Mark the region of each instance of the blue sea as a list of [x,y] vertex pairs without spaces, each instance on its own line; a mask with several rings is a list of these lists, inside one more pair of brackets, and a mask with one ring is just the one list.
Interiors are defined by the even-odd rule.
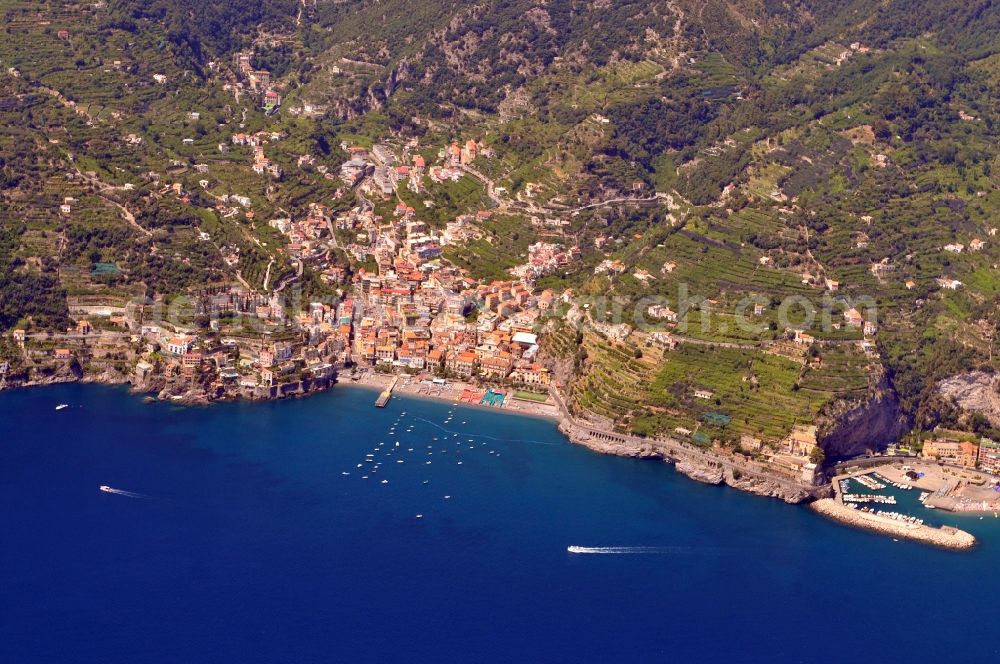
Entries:
[[770,662],[995,660],[999,649],[993,618],[1000,599],[1000,520],[953,516],[943,519],[973,531],[982,542],[974,552],[954,553],[844,528],[800,507],[692,482],[663,463],[601,456],[569,443],[548,420],[404,397],[376,410],[373,391],[346,386],[303,400],[196,408],[147,403],[119,388],[71,385],[0,393],[0,662],[623,662],[646,661]]

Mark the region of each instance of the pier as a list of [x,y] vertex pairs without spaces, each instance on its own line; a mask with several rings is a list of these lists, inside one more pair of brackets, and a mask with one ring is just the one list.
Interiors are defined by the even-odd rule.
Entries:
[[899,538],[903,538],[950,549],[969,549],[975,546],[976,540],[973,535],[965,531],[945,525],[934,527],[924,524],[923,520],[909,515],[867,507],[858,508],[858,503],[896,504],[895,496],[874,493],[868,494],[851,494],[848,481],[854,479],[871,491],[879,491],[889,484],[904,489],[911,489],[913,485],[902,483],[914,481],[905,475],[900,475],[899,482],[882,475],[888,466],[882,466],[877,473],[870,468],[859,469],[853,467],[847,472],[834,477],[832,483],[834,494],[833,498],[818,500],[809,506],[815,511],[843,524]]
[[400,377],[396,376],[386,389],[381,392],[374,405],[379,408],[383,408],[387,405],[391,398],[392,392],[396,385]]
[[811,503],[810,507],[817,512],[834,520],[852,526],[899,538],[905,538],[948,549],[964,550],[973,548],[976,543],[975,537],[969,533],[950,526],[933,527],[900,521],[875,514],[852,509],[832,498],[826,498]]

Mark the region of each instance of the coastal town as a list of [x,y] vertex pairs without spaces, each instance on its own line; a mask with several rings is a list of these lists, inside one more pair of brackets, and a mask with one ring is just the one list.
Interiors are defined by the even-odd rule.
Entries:
[[[484,149],[473,139],[442,145],[431,165],[411,141],[398,154],[386,145],[340,147],[351,157],[340,167],[341,196],[353,191],[359,204],[336,212],[324,203],[311,203],[305,216],[261,220],[283,237],[283,251],[297,271],[267,294],[241,284],[190,291],[183,301],[122,301],[100,296],[74,298],[69,304],[76,323],[63,334],[12,331],[11,339],[25,360],[48,364],[38,383],[79,379],[131,383],[136,391],[174,402],[194,404],[230,399],[272,399],[329,389],[337,380],[382,385],[393,375],[403,375],[416,393],[452,399],[456,402],[557,416],[572,424],[606,428],[549,395],[564,387],[540,356],[539,337],[553,321],[583,316],[584,310],[573,301],[571,290],[538,289],[536,280],[581,258],[579,248],[548,241],[529,245],[525,262],[510,269],[510,279],[481,281],[442,256],[444,248],[479,234],[494,214],[489,210],[459,215],[442,229],[432,228],[413,207],[397,198],[398,187],[425,194],[438,183],[467,177]],[[791,483],[791,500],[799,500],[820,489],[822,481],[815,426],[798,426],[781,440],[766,441],[745,434],[734,451],[719,444],[695,424],[674,429],[671,444],[696,450],[707,446],[751,473],[760,471],[771,480]],[[291,302],[285,297],[306,270],[339,289],[336,301]],[[277,132],[233,133],[231,144],[253,148],[253,171],[272,168],[262,146],[282,138]],[[667,347],[677,345],[668,330],[677,323],[671,308],[656,304],[647,313],[668,326],[651,336]],[[250,91],[266,88],[266,72],[250,71],[241,57],[238,70],[250,78]],[[335,251],[344,250],[358,267],[352,271],[330,259]],[[9,365],[0,374],[1,384],[16,384]],[[594,272],[618,269],[614,261],[604,261]],[[711,390],[694,390],[696,399],[713,399]],[[186,193],[178,186],[167,191],[182,199]],[[239,195],[230,195],[228,203],[245,204]]]
[[959,616],[992,615],[1000,585],[990,574],[1000,527],[1000,0],[773,1],[387,0],[0,0],[0,469],[4,469],[0,579],[6,602],[0,629],[0,662],[549,661],[805,662],[836,657],[884,662],[995,660],[997,648],[988,619],[942,630]]
[[[329,261],[339,230],[355,238],[345,249],[360,265],[336,302],[307,302],[295,314],[277,287],[270,295],[238,285],[189,292],[184,313],[203,326],[166,323],[163,301],[133,302],[97,297],[75,299],[71,304],[77,322],[62,335],[11,333],[12,340],[26,355],[68,360],[86,355],[89,364],[114,351],[136,356],[135,377],[144,386],[155,378],[165,381],[162,396],[197,401],[234,397],[267,398],[327,385],[335,372],[359,365],[383,373],[400,372],[497,382],[530,391],[544,391],[550,383],[549,370],[537,362],[539,318],[559,304],[553,290],[534,290],[531,269],[519,270],[523,277],[483,283],[441,258],[442,249],[472,221],[462,217],[439,234],[417,219],[414,209],[400,202],[391,218],[382,219],[370,204],[355,207],[334,216],[326,205],[313,204],[304,219],[278,218],[265,222],[285,237],[283,250],[299,271],[313,270],[334,285],[344,282],[346,269]],[[393,157],[378,145],[372,151],[351,147],[352,159],[341,168],[344,183],[376,196],[380,172]],[[233,141],[258,146],[257,137],[234,135]],[[416,156],[413,169],[422,176],[421,157]],[[431,178],[439,177],[442,169],[431,167]],[[395,187],[398,182],[390,176],[386,186]]]
[[[853,281],[839,278],[807,249],[789,261],[789,249],[745,241],[748,257],[730,261],[736,230],[687,223],[693,206],[674,191],[650,191],[642,179],[592,202],[573,205],[539,197],[546,186],[531,180],[513,195],[496,175],[498,142],[469,130],[415,137],[389,131],[312,150],[282,117],[322,118],[323,106],[306,101],[248,51],[239,51],[227,62],[208,63],[227,101],[215,127],[222,139],[200,139],[209,110],[185,108],[179,149],[209,149],[144,175],[145,202],[193,213],[199,251],[221,262],[223,278],[176,292],[111,293],[103,280],[121,276],[122,267],[94,249],[91,270],[65,269],[59,276],[74,289],[65,299],[72,324],[62,330],[44,329],[28,317],[6,334],[0,364],[0,388],[77,381],[130,384],[135,392],[177,404],[289,398],[351,384],[375,387],[383,407],[395,392],[555,418],[571,440],[605,453],[666,459],[692,478],[798,503],[839,496],[821,441],[819,411],[829,400],[870,398],[881,389],[880,323],[873,309],[850,295],[865,280],[900,293],[918,309],[934,294],[963,290],[948,262],[987,252],[993,226],[926,250],[945,261],[932,280],[914,281],[914,260],[882,256],[857,262]],[[991,511],[998,505],[988,490],[1000,471],[1000,445],[986,436],[940,428],[913,447],[894,445],[881,458],[912,457],[928,464],[977,470],[979,479],[935,486],[934,507],[954,511]],[[609,319],[591,303],[596,291],[623,286],[636,300],[700,266],[713,250],[710,271],[724,265],[720,296],[698,297],[693,306],[660,296],[635,310],[641,320]],[[96,191],[142,236],[154,237],[131,210],[137,184],[110,185],[75,164],[68,180]],[[649,215],[681,240],[645,246],[643,233],[615,233],[611,213],[581,224],[581,216],[618,207]],[[751,304],[740,315],[759,331],[741,336],[717,324],[733,280],[753,282]],[[778,319],[784,303],[760,284],[792,298],[823,296],[828,330]],[[856,251],[868,250],[880,231],[875,216],[863,213],[850,240]],[[83,198],[66,195],[51,213],[66,223],[83,217]],[[725,354],[736,380],[706,370],[705,350]],[[805,213],[783,197],[773,197],[783,221]],[[278,192],[304,187],[291,206],[273,203]],[[137,150],[149,140],[131,132],[124,141]],[[171,86],[170,76],[153,73],[151,86]],[[600,129],[610,121],[598,113],[586,120]],[[73,101],[64,105],[94,124]],[[176,252],[172,258],[190,268],[190,258]],[[737,192],[726,185],[720,203]]]

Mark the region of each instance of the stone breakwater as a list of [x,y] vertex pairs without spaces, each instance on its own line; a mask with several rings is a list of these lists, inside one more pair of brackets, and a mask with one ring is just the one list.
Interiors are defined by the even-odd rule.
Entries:
[[885,517],[849,508],[829,498],[814,501],[810,506],[817,512],[843,524],[899,538],[904,538],[948,549],[965,550],[973,548],[976,542],[975,537],[969,533],[955,528],[944,526],[937,528],[898,521]]

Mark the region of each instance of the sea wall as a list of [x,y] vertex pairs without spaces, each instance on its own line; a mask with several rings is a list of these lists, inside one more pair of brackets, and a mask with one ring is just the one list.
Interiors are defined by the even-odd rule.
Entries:
[[967,532],[946,526],[937,528],[898,521],[885,517],[849,508],[829,498],[812,502],[810,507],[822,515],[844,524],[899,538],[904,538],[944,548],[959,550],[971,549],[976,543],[975,537]]

